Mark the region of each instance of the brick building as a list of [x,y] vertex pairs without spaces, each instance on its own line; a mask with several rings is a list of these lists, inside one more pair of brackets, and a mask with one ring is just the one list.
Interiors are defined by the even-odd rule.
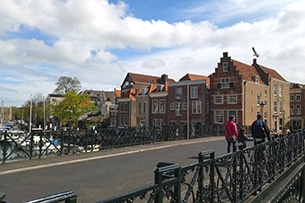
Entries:
[[303,128],[304,128],[305,110],[302,106],[304,107],[305,97],[305,86],[301,84],[293,83],[291,83],[290,90],[290,118],[288,118],[289,125],[291,130],[297,130]]
[[168,124],[177,126],[177,133],[179,133],[179,129],[182,130],[186,130],[187,137],[190,137],[194,131],[195,128],[204,124],[209,123],[209,95],[208,91],[209,77],[205,76],[190,74],[185,74],[178,82],[172,83],[168,85]]
[[264,119],[272,131],[277,132],[281,132],[289,115],[289,88],[289,83],[278,73],[275,70],[259,65],[256,58],[251,66],[230,58],[227,52],[223,52],[223,56],[215,69],[215,72],[210,75],[210,92],[211,96],[210,101],[210,105],[211,123],[223,124],[228,120],[229,116],[236,116],[236,124],[249,126],[256,118],[257,114],[262,114]]

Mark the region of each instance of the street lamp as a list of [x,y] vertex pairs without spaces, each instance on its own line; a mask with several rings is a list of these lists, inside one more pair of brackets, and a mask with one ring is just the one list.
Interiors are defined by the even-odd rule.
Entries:
[[261,108],[261,114],[264,119],[263,111],[263,107],[264,109],[265,104],[262,100],[260,104],[259,104]]

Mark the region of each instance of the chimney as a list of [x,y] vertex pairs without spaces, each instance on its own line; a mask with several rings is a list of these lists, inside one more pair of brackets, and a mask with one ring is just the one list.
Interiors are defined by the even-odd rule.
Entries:
[[223,52],[223,58],[227,58],[228,56],[228,52]]
[[161,76],[161,79],[164,85],[164,91],[166,91],[167,93],[168,89],[168,75],[164,74]]
[[253,65],[256,65],[257,63],[257,59],[255,57],[253,60]]

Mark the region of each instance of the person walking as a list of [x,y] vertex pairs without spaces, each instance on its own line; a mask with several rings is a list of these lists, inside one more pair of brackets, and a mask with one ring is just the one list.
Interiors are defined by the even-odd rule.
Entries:
[[237,142],[242,144],[243,145],[239,146],[239,150],[240,149],[246,148],[246,143],[247,141],[251,141],[253,140],[249,138],[246,134],[246,129],[244,128],[240,128],[238,132],[238,135]]
[[234,116],[230,116],[229,119],[230,120],[226,122],[225,127],[225,138],[227,142],[227,153],[230,153],[231,151],[231,145],[233,145],[233,152],[236,151],[236,147],[235,145],[238,135],[237,127],[235,122],[235,118]]
[[271,140],[270,135],[270,131],[267,125],[263,120],[262,115],[258,114],[257,117],[257,119],[252,123],[251,128],[252,136],[254,139],[254,143],[255,145],[258,144],[265,142],[266,137],[267,138],[269,142]]

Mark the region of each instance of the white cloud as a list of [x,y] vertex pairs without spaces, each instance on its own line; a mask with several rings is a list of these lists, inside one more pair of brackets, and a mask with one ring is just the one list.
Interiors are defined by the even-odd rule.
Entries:
[[[228,52],[231,57],[242,62],[251,64],[253,56],[251,48],[253,45],[261,55],[258,61],[261,65],[276,69],[286,80],[305,83],[303,74],[300,70],[304,67],[305,45],[305,6],[303,1],[257,2],[251,1],[210,1],[202,5],[193,5],[195,9],[187,8],[180,12],[190,16],[189,20],[173,23],[169,23],[163,20],[144,20],[136,18],[130,12],[128,5],[122,2],[117,5],[109,3],[105,0],[71,1],[48,0],[43,2],[37,1],[4,1],[0,9],[0,85],[2,92],[2,99],[6,100],[8,105],[21,105],[32,94],[40,92],[44,94],[51,93],[55,88],[55,83],[59,77],[64,75],[78,78],[81,82],[84,89],[103,89],[107,90],[119,87],[127,72],[133,72],[156,75],[168,74],[170,78],[179,79],[187,73],[191,73],[207,75],[211,74],[222,56],[222,52]],[[191,20],[198,14],[204,15],[206,20]],[[128,50],[133,53],[128,57],[123,54],[124,50]],[[231,5],[229,9],[221,5]]]

